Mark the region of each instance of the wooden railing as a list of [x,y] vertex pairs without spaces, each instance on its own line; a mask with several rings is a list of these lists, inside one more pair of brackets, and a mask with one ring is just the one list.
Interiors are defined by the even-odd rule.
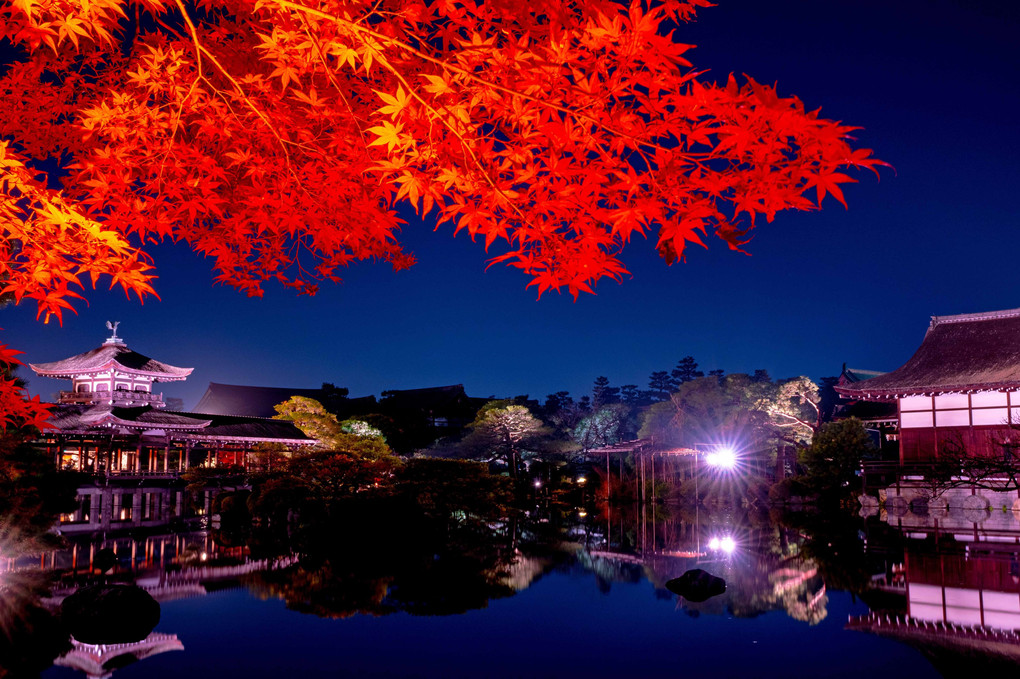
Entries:
[[152,471],[146,470],[113,470],[108,472],[108,476],[126,478],[124,477],[145,478],[175,478],[184,472],[180,471],[170,470],[166,471],[162,470],[156,470]]
[[992,628],[975,624],[969,625],[945,621],[927,621],[900,615],[871,612],[862,616],[849,616],[847,628],[873,631],[878,630],[919,632],[935,635],[949,635],[974,640],[1000,642],[1016,644],[1020,641],[1020,635],[1014,630]]
[[59,396],[59,402],[65,404],[81,404],[86,405],[98,402],[107,402],[111,401],[119,405],[141,405],[163,403],[163,393],[156,393],[124,390],[122,391],[100,391],[90,392],[60,391]]

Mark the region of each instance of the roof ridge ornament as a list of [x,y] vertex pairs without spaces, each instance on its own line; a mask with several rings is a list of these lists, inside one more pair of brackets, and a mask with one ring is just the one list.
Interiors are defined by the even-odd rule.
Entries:
[[117,328],[121,322],[119,321],[111,322],[107,320],[106,325],[107,329],[111,330],[111,336],[106,339],[104,343],[105,345],[124,344],[123,340],[117,336]]

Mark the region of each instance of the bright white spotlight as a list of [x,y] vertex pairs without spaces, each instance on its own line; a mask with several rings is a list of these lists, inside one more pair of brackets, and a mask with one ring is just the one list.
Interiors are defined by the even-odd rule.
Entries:
[[706,460],[709,465],[724,469],[733,469],[736,463],[736,455],[732,448],[721,448],[706,455]]
[[708,547],[710,550],[723,552],[727,554],[731,554],[735,551],[736,545],[735,540],[730,536],[725,536],[721,537],[716,536],[711,538],[708,543]]

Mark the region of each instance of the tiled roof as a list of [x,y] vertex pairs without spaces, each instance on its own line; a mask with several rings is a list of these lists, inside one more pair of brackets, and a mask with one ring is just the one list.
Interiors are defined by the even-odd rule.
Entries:
[[319,388],[301,388],[267,387],[210,383],[207,390],[195,407],[193,411],[214,415],[227,415],[271,418],[277,414],[274,406],[287,400],[293,396],[302,396],[321,401],[323,397],[323,390]]
[[110,366],[115,366],[124,372],[142,374],[153,377],[155,381],[173,381],[182,380],[192,373],[193,368],[181,368],[158,361],[131,350],[125,344],[104,344],[96,349],[58,361],[34,364],[30,364],[31,369],[41,376],[61,378],[69,378],[76,374],[102,371]]
[[271,387],[209,383],[207,390],[193,410],[205,414],[273,418],[277,413],[274,406],[287,400],[292,396],[301,396],[314,399],[336,414],[342,419],[353,414],[362,414],[375,411],[377,402],[374,396],[354,398],[336,398],[336,391],[329,391],[319,388],[305,388]]
[[57,430],[72,431],[81,431],[104,426],[128,427],[134,429],[147,429],[166,428],[176,430],[196,430],[208,426],[212,420],[203,417],[184,413],[176,413],[155,409],[150,406],[136,407],[117,407],[106,404],[95,405],[61,404],[53,406],[49,421]]
[[137,430],[160,429],[170,430],[196,440],[244,440],[254,442],[313,442],[290,421],[248,417],[223,416],[163,411],[146,406],[135,408],[114,407],[107,405],[77,405],[63,404],[52,407],[49,423],[59,431],[82,432],[103,427],[127,428]]
[[290,421],[251,417],[224,416],[218,415],[197,415],[211,419],[210,425],[195,433],[194,438],[203,439],[236,439],[278,441],[280,440],[313,442],[307,436]]
[[904,395],[991,390],[1020,389],[1020,308],[1005,311],[949,316],[933,316],[924,340],[913,356],[897,370],[851,384],[836,387],[837,391],[848,398],[885,399]]
[[385,411],[405,411],[410,410],[436,414],[445,414],[451,411],[456,412],[463,411],[472,415],[480,408],[491,399],[471,397],[467,396],[463,384],[401,390],[391,390],[382,392],[381,409]]

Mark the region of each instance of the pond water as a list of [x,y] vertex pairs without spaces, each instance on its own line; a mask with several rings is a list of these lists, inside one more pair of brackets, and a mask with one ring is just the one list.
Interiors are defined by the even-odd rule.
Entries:
[[[252,529],[195,525],[69,537],[64,544],[20,551],[8,543],[0,560],[0,632],[19,650],[52,646],[51,629],[25,610],[54,611],[77,587],[98,581],[137,583],[161,603],[161,619],[152,634],[137,644],[103,647],[79,644],[45,663],[41,677],[295,677],[631,677],[694,674],[713,677],[862,677],[874,672],[887,676],[934,677],[985,667],[1016,670],[1020,643],[1011,629],[1020,626],[1020,545],[999,535],[970,537],[913,530],[909,537],[880,517],[785,515],[756,512],[602,506],[585,512],[537,508],[500,521],[402,525],[391,516],[356,517],[278,536]],[[698,603],[672,593],[665,583],[695,567],[726,579],[726,592]],[[106,558],[113,567],[100,577],[97,563]],[[14,670],[14,662],[0,654],[0,666]]]

